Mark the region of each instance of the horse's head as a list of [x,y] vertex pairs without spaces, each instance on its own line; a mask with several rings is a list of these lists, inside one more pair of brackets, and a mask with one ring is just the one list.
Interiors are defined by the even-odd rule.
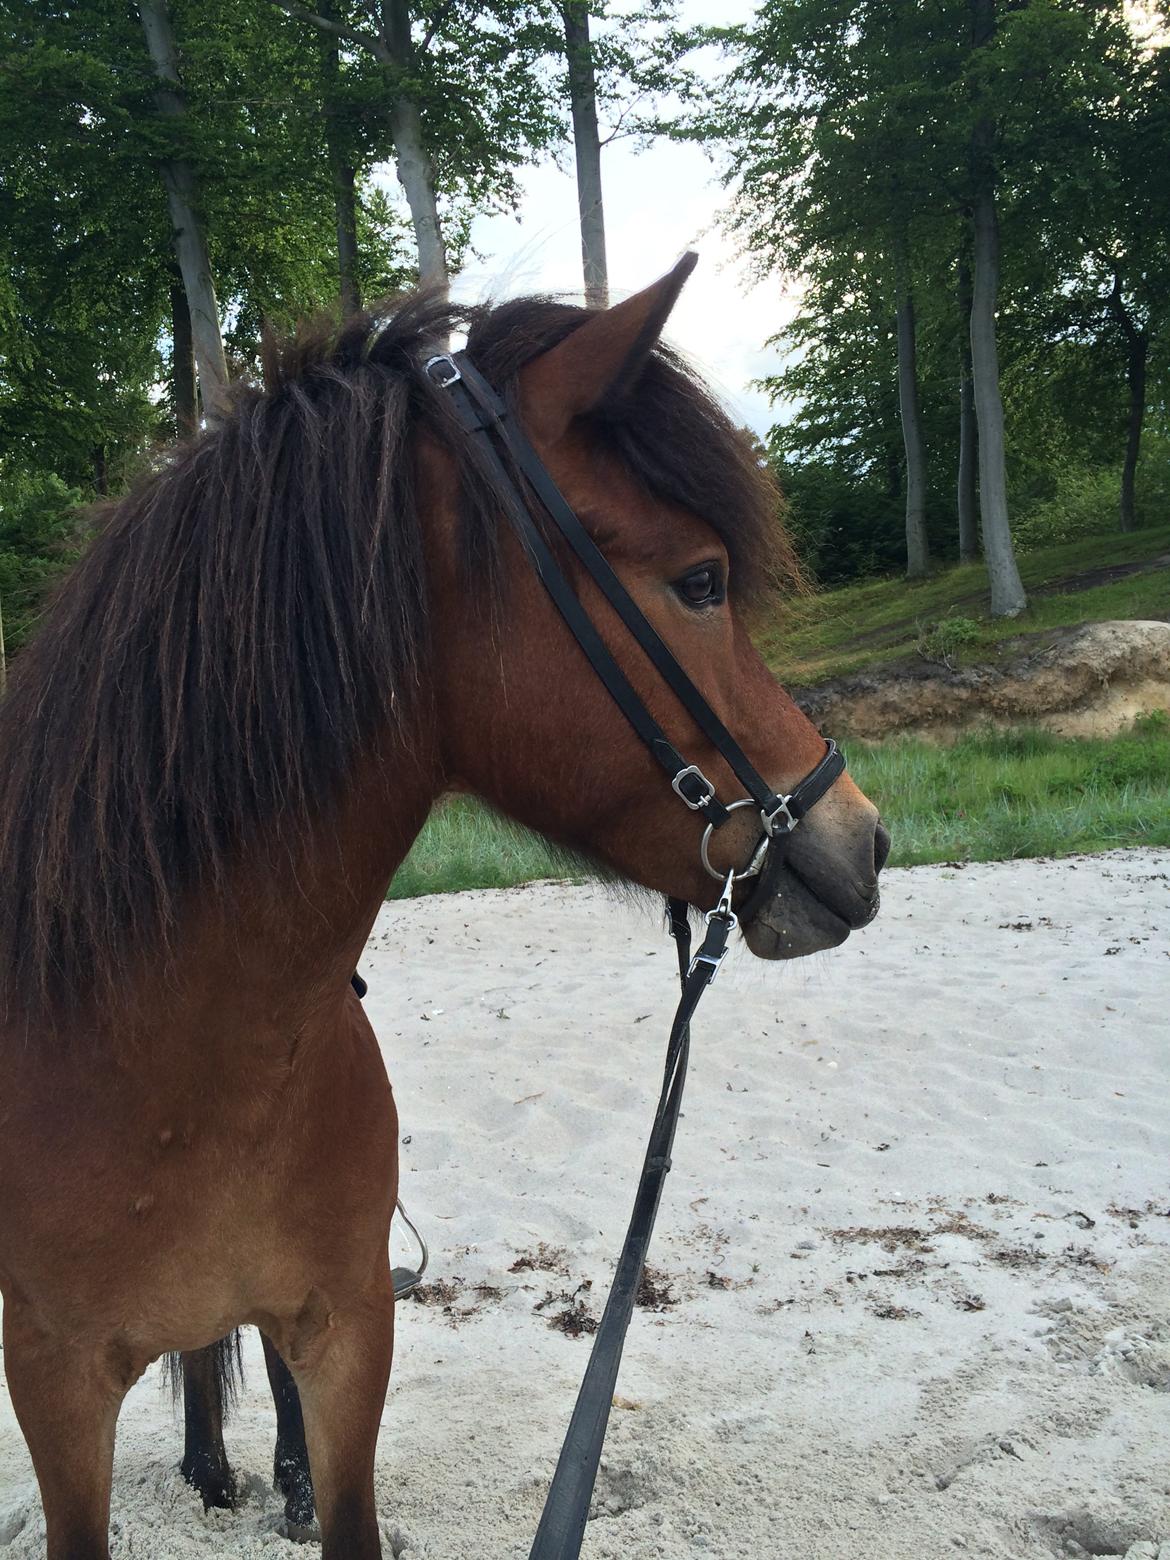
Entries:
[[[771,674],[751,642],[742,613],[773,556],[789,556],[776,519],[777,501],[750,443],[656,340],[692,264],[685,261],[662,281],[604,313],[531,303],[493,311],[469,339],[469,354],[488,377],[509,391],[541,460],[641,610],[769,786],[782,795],[793,790],[825,755],[825,742]],[[639,884],[708,907],[720,889],[699,858],[705,819],[685,806],[584,657],[502,519],[503,606],[495,611],[467,597],[475,581],[456,539],[454,491],[448,475],[446,512],[451,516],[432,576],[447,608],[436,621],[441,736],[449,778],[555,840],[592,855]],[[757,875],[736,886],[735,903],[749,948],[764,958],[794,957],[836,945],[877,913],[879,875],[890,845],[875,806],[843,775],[784,841],[769,848]],[[712,742],[702,735],[583,569],[571,568],[575,589],[614,658],[673,746],[713,782],[724,805],[744,797],[744,789]],[[717,871],[746,867],[756,855],[762,834],[758,809],[744,806],[712,834],[708,856]]]

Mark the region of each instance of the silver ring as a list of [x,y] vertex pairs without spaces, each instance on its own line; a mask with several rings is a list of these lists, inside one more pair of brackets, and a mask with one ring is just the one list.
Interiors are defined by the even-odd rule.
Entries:
[[[760,870],[770,842],[769,834],[764,833],[747,867],[741,871],[733,871],[730,878],[734,882],[741,881],[757,874]],[[710,841],[715,825],[707,824],[701,840],[700,852],[702,864],[709,875],[722,883],[728,879],[728,873],[717,871],[712,865],[708,855]],[[756,803],[749,798],[731,803],[726,809],[728,813],[747,807],[757,807]]]

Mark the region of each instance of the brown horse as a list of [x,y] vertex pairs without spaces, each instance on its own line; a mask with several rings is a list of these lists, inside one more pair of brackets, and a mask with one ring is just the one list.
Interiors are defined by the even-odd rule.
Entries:
[[[0,714],[0,1268],[7,1381],[42,1490],[50,1560],[105,1558],[115,1422],[127,1387],[164,1351],[198,1351],[245,1322],[261,1328],[298,1389],[326,1560],[379,1555],[371,1472],[391,1358],[394,1314],[387,1241],[397,1182],[395,1108],[378,1047],[348,981],[389,882],[438,795],[463,788],[640,885],[708,906],[719,892],[698,861],[699,818],[682,806],[586,664],[504,525],[493,480],[423,366],[458,323],[444,304],[418,297],[384,319],[360,315],[332,333],[306,334],[270,362],[266,391],[241,391],[232,411],[117,504],[17,668]],[[775,529],[776,500],[749,445],[657,337],[685,276],[682,269],[607,312],[531,299],[471,312],[468,350],[513,402],[547,465],[642,609],[771,785],[789,787],[821,759],[825,744],[765,669],[744,628],[743,610],[792,560]],[[793,957],[837,944],[873,915],[887,842],[873,806],[842,777],[741,908],[747,945],[762,957]],[[727,797],[739,794],[727,768],[652,672],[589,580],[579,593],[649,711]],[[716,865],[746,861],[759,834],[741,811],[717,836]]]

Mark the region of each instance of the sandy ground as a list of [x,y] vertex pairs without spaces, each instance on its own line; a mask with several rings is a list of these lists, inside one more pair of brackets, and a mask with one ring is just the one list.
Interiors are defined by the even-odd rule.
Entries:
[[[591,1560],[691,1557],[899,1560],[975,1555],[1022,1559],[1091,1554],[1170,1559],[1170,851],[1136,851],[1067,861],[889,871],[880,920],[837,952],[790,966],[762,966],[738,950],[699,1012],[688,1099],[653,1250],[656,1308],[640,1310],[631,1331],[585,1555]],[[597,1314],[625,1224],[674,994],[672,949],[649,910],[614,904],[600,888],[544,886],[387,906],[362,966],[402,1116],[403,1197],[432,1242],[429,1303],[405,1302],[379,1457],[378,1494],[388,1553],[411,1560],[524,1557],[590,1342],[563,1329]],[[236,1513],[205,1515],[175,1472],[181,1433],[156,1371],[134,1389],[121,1419],[114,1498],[115,1557],[305,1556],[274,1531],[279,1509],[270,1487],[272,1419],[253,1335],[249,1389],[227,1437],[248,1496]],[[0,1552],[6,1560],[43,1556],[43,1528],[28,1459],[0,1383]]]

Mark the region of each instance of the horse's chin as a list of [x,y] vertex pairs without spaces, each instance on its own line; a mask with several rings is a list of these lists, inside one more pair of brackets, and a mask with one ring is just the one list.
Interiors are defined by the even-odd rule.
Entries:
[[[840,884],[828,873],[801,872],[799,863],[778,853],[767,858],[756,887],[737,908],[743,939],[754,956],[770,960],[791,959],[837,947],[847,939],[851,931],[867,924],[878,913],[878,896],[875,883],[870,894],[862,895],[849,885],[849,878],[842,873]],[[806,879],[813,876],[817,888]],[[826,902],[831,893],[835,903]]]
[[745,924],[739,924],[746,943],[758,959],[801,959],[808,953],[822,953],[827,948],[836,948],[849,937],[850,927],[839,917],[827,910],[815,917],[800,916],[786,899],[779,894]]

